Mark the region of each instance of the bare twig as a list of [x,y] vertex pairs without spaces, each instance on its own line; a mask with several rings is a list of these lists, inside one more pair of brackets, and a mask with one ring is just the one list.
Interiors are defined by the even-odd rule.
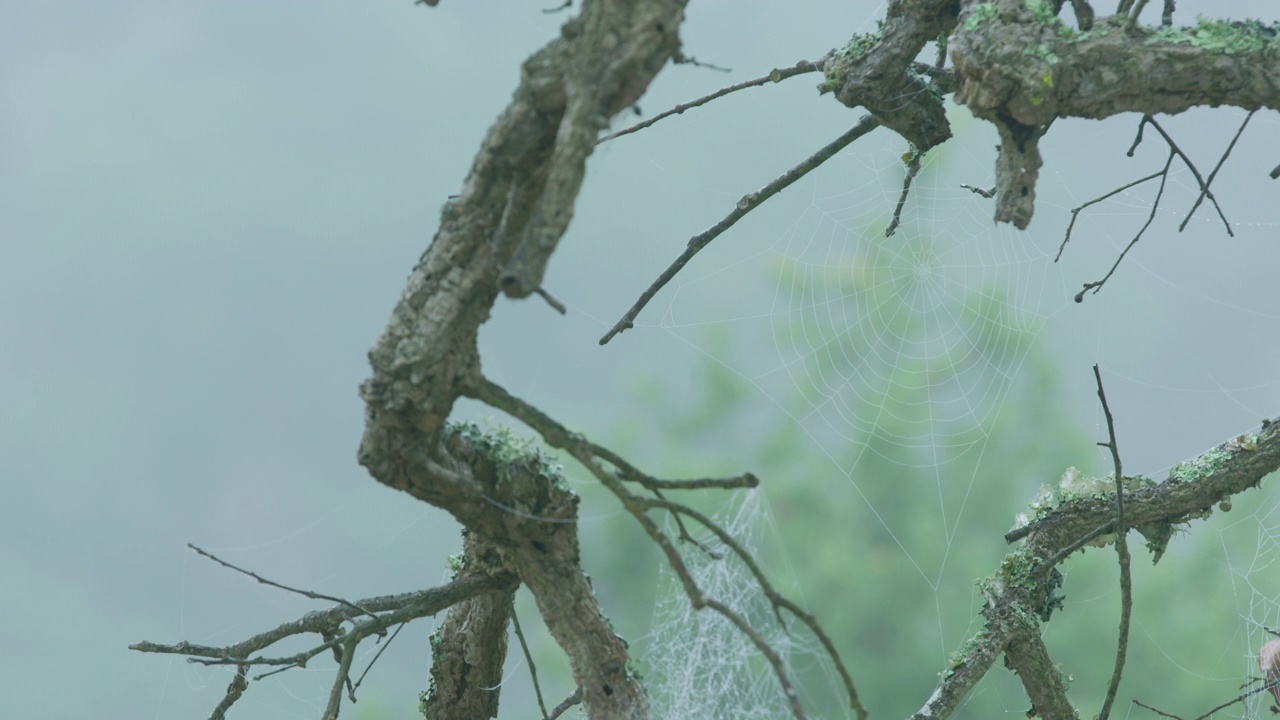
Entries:
[[694,57],[685,55],[678,50],[671,58],[672,64],[684,64],[714,70],[719,72],[728,73],[733,71],[729,68],[698,60]]
[[815,618],[777,591],[766,577],[753,556],[730,534],[707,516],[684,505],[659,499],[644,501],[648,506],[667,510],[675,516],[687,515],[711,532],[744,563],[771,604],[776,618],[785,629],[786,625],[780,613],[780,609],[785,609],[804,623],[824,647],[842,680],[852,708],[861,720],[865,718],[867,713],[860,700],[852,679],[832,642]]
[[989,199],[995,196],[996,188],[994,185],[989,189],[985,189],[967,184],[961,184],[960,187],[968,190],[984,198]]
[[[360,641],[359,637],[353,635],[342,642],[342,659],[329,695],[329,700],[322,720],[337,720],[340,708],[344,684],[349,683],[349,674],[356,647]],[[350,698],[354,701],[354,697]]]
[[[1183,231],[1192,215],[1206,197],[1210,200],[1217,212],[1229,237],[1233,237],[1234,233],[1209,186],[1230,153],[1252,114],[1251,112],[1237,131],[1226,151],[1206,181],[1190,159],[1156,120],[1150,115],[1143,115],[1133,141],[1126,154],[1131,158],[1143,138],[1145,125],[1150,124],[1158,131],[1167,144],[1170,154],[1162,170],[1111,191],[1072,210],[1072,217],[1055,260],[1059,259],[1070,237],[1079,212],[1086,207],[1111,197],[1120,192],[1157,177],[1161,178],[1160,187],[1146,222],[1122,252],[1105,276],[1101,280],[1085,283],[1081,291],[1073,299],[1078,303],[1083,302],[1084,294],[1091,290],[1096,294],[1115,271],[1123,258],[1136,243],[1154,219],[1166,183],[1173,158],[1180,158],[1196,179],[1201,192],[1190,211],[1179,226],[1179,231]],[[1133,13],[1140,10],[1144,0]]]
[[1126,657],[1132,607],[1130,556],[1127,545],[1127,528],[1124,515],[1124,495],[1125,491],[1121,460],[1116,437],[1113,416],[1109,408],[1100,374],[1099,366],[1095,364],[1093,368],[1097,385],[1098,396],[1102,406],[1107,424],[1109,438],[1107,442],[1097,444],[1109,449],[1113,458],[1116,492],[1116,546],[1120,568],[1121,614],[1115,663],[1102,708],[1098,720],[1107,720],[1115,698],[1122,675]]
[[[285,638],[300,634],[332,632],[343,622],[351,621],[353,611],[344,604],[326,610],[310,612],[301,618],[283,624],[230,646],[220,647],[198,645],[184,641],[171,645],[143,641],[129,646],[132,650],[151,653],[187,655],[189,663],[241,665],[302,666],[311,658],[339,644],[344,636],[335,633],[325,643],[286,658],[253,658],[249,656]],[[357,621],[345,637],[365,637],[398,623],[435,614],[457,603],[480,594],[514,587],[517,583],[516,577],[509,575],[494,576],[478,574],[467,574],[444,586],[400,595],[374,597],[358,601],[358,605],[375,614],[376,620]]]
[[1235,237],[1230,225],[1208,185],[1194,164],[1158,122],[1151,115],[1144,115],[1141,123],[1149,123],[1159,132],[1170,148],[1184,163],[1193,175],[1204,194],[1211,202],[1215,208],[1229,237]]
[[[1079,206],[1072,209],[1070,220],[1065,233],[1064,238],[1054,259],[1055,263],[1059,261],[1070,238],[1079,213],[1085,208],[1103,201],[1126,190],[1163,175],[1165,171],[1159,171],[1114,189]],[[975,188],[969,188],[977,192],[983,192]]]
[[187,543],[188,547],[200,555],[209,559],[223,566],[250,577],[262,584],[266,585],[304,596],[311,599],[324,600],[341,604],[353,609],[360,613],[374,617],[373,613],[359,606],[344,599],[314,592],[290,587],[273,581],[223,560],[193,544]]
[[885,231],[885,237],[891,237],[899,225],[901,213],[907,199],[912,182],[920,171],[922,154],[913,145],[909,152],[910,158],[907,164],[907,171],[904,177],[903,186],[892,216],[892,220]]
[[[1204,182],[1200,193],[1187,215],[1179,226],[1179,232],[1183,231],[1191,218],[1208,193],[1208,189],[1219,171],[1231,153],[1256,109],[1248,113],[1233,137],[1231,141],[1216,165]],[[1227,226],[1229,234],[1231,229]]]
[[401,623],[395,629],[385,643],[381,643],[380,648],[351,687],[352,694],[362,684],[363,680],[383,653],[395,639],[407,623]]
[[719,98],[747,88],[762,86],[768,83],[775,83],[788,78],[821,70],[827,56],[817,61],[803,60],[788,68],[776,68],[766,75],[729,86],[692,101],[680,104],[649,119],[619,131],[605,135],[597,140],[598,144],[640,131],[666,118],[706,104]]
[[1135,699],[1131,702],[1139,706],[1152,711],[1163,717],[1169,718],[1172,720],[1185,720],[1179,715],[1167,713]]
[[538,294],[543,300],[561,315],[567,314],[567,310],[564,304],[541,287],[534,288],[534,293]]
[[1129,15],[1126,22],[1126,28],[1129,30],[1133,30],[1140,14],[1148,0],[1137,0],[1135,7]]
[[[1052,569],[1060,562],[1098,537],[1112,530],[1115,526],[1115,521],[1112,519],[1096,527],[1057,552],[1037,568],[1037,573],[1041,574],[1046,573]],[[1014,531],[1006,535],[1007,541],[1012,542],[1026,534],[1010,539]],[[1032,526],[1028,525],[1018,529],[1029,532]]]
[[[1242,693],[1194,718],[1193,720],[1206,720],[1218,712],[1232,705],[1242,702],[1252,696],[1260,693],[1269,691],[1275,687],[1280,686],[1280,677],[1259,687]],[[1135,699],[1133,703],[1164,717],[1174,720],[1184,720],[1181,716],[1160,710]]]
[[748,637],[771,665],[782,686],[783,691],[791,707],[792,713],[797,720],[805,720],[806,716],[797,694],[790,682],[783,667],[781,659],[761,634],[736,612],[719,601],[712,599],[706,599],[703,605],[719,613],[737,627],[739,631]]
[[548,715],[538,681],[537,676],[536,666],[532,658],[515,611],[514,607],[512,607],[511,614],[512,621],[515,633],[522,649],[525,659],[530,671],[531,678],[535,691],[537,701],[543,720],[548,720]]
[[1082,290],[1078,292],[1074,298],[1075,302],[1079,303],[1083,302],[1085,293],[1091,290],[1096,294],[1118,268],[1123,259],[1139,240],[1154,218],[1168,178],[1168,172],[1176,152],[1172,148],[1163,169],[1160,174],[1161,180],[1157,194],[1146,221],[1117,258],[1104,277],[1099,280],[1085,283]]
[[576,689],[558,705],[554,708],[549,716],[545,720],[556,720],[566,711],[580,702],[582,695],[581,688]]
[[632,327],[636,316],[661,289],[699,252],[709,243],[757,207],[826,161],[855,140],[879,126],[879,122],[870,115],[864,117],[848,131],[804,161],[781,175],[757,192],[750,193],[739,200],[733,211],[720,221],[702,233],[690,239],[685,250],[650,286],[624,315],[599,341],[601,345],[608,343],[615,335]]
[[248,685],[246,677],[248,667],[244,665],[239,665],[232,681],[228,687],[225,695],[210,715],[210,720],[225,720],[226,711],[239,699]]

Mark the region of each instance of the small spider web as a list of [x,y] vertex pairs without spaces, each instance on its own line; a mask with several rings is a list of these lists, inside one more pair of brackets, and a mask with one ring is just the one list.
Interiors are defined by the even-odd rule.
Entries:
[[[646,639],[644,657],[653,718],[748,720],[791,717],[791,711],[773,669],[762,657],[752,641],[724,617],[712,611],[694,611],[674,572],[664,566],[650,635]],[[768,601],[745,566],[709,532],[695,538],[719,555],[718,559],[688,544],[681,551],[692,578],[708,597],[719,600],[750,623],[782,659],[788,676],[803,699],[812,693],[803,683],[821,684],[824,694],[838,693],[840,684],[820,645],[796,622],[791,623],[791,632],[779,625]],[[717,520],[752,556],[759,554],[768,533],[775,530],[760,488],[739,495]]]

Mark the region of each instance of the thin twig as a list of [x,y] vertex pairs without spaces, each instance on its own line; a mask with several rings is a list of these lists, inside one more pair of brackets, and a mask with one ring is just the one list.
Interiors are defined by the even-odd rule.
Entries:
[[[1280,677],[1257,688],[1245,692],[1221,704],[1194,718],[1193,720],[1205,720],[1221,710],[1241,702],[1254,695],[1271,690],[1274,687],[1280,686]],[[1184,720],[1181,716],[1165,712],[1135,699],[1132,702],[1161,716],[1175,720]]]
[[248,685],[246,677],[248,665],[239,665],[232,681],[228,687],[225,695],[210,715],[210,720],[225,720],[226,711],[239,699]]
[[329,700],[325,712],[322,716],[323,720],[337,720],[340,708],[343,688],[349,681],[349,672],[354,656],[356,647],[360,641],[359,637],[353,635],[342,644],[342,659],[329,695]]
[[1138,0],[1133,10],[1129,15],[1127,19],[1126,26],[1126,30],[1133,30],[1140,14],[1148,0]]
[[1160,710],[1135,699],[1132,702],[1137,705],[1156,713],[1163,717],[1169,718],[1172,720],[1185,720],[1180,716],[1164,712]]
[[551,714],[547,716],[547,720],[556,720],[566,711],[580,702],[582,697],[582,692],[580,686],[552,710]]
[[980,196],[987,199],[994,197],[997,188],[993,186],[989,189],[985,189],[963,183],[959,186],[964,189],[967,189]]
[[549,305],[561,315],[567,314],[566,306],[560,301],[541,287],[537,287],[533,291],[542,298]]
[[853,681],[834,645],[814,616],[802,609],[792,601],[777,592],[764,574],[755,559],[735,538],[707,516],[687,506],[659,499],[644,501],[651,507],[665,509],[677,516],[683,514],[693,519],[710,531],[744,563],[771,604],[774,614],[780,625],[787,628],[779,609],[785,609],[804,623],[824,647],[842,680],[852,708],[860,720],[865,720],[867,713],[861,702]]
[[1202,190],[1214,206],[1229,237],[1235,237],[1231,227],[1215,197],[1202,176],[1190,159],[1180,148],[1158,122],[1151,115],[1144,115],[1143,122],[1153,125],[1169,146],[1171,150],[1177,154],[1191,172]]
[[517,614],[513,605],[511,614],[514,630],[519,642],[529,669],[537,701],[543,720],[548,720],[548,715],[540,688],[537,677],[536,666],[533,660],[526,641],[519,623]]
[[714,599],[708,599],[703,603],[707,607],[719,613],[737,627],[739,631],[749,638],[774,669],[775,675],[779,680],[784,694],[790,704],[793,716],[798,720],[806,720],[806,715],[800,702],[798,695],[788,679],[780,657],[764,638],[744,618],[724,604]]
[[1239,138],[1256,110],[1251,110],[1246,116],[1221,157],[1206,179],[1199,195],[1187,215],[1179,226],[1179,232],[1183,231],[1194,214],[1208,193],[1208,189],[1219,171],[1234,148]]
[[373,613],[358,605],[341,598],[326,595],[307,590],[298,589],[275,582],[223,560],[193,544],[187,543],[188,547],[199,554],[223,566],[248,576],[260,583],[304,596],[311,599],[324,600],[344,605],[370,617],[376,617]]
[[404,594],[370,598],[359,601],[359,605],[382,614],[371,620],[355,621],[345,636],[336,633],[326,642],[292,656],[280,658],[248,657],[254,653],[294,635],[330,631],[351,618],[351,610],[344,605],[313,612],[230,646],[220,647],[198,645],[184,641],[170,645],[145,641],[131,644],[129,649],[142,652],[186,655],[189,661],[209,665],[256,665],[302,667],[312,658],[340,643],[343,637],[357,636],[362,637],[381,632],[392,625],[435,614],[459,602],[484,593],[513,588],[518,584],[518,579],[508,575],[494,576],[469,573],[441,587]]
[[671,59],[672,64],[684,64],[714,70],[719,72],[728,73],[732,72],[733,69],[698,60],[694,57],[685,55],[678,49]]
[[615,335],[632,327],[636,316],[661,289],[699,252],[709,243],[757,207],[822,164],[858,138],[879,126],[879,122],[869,115],[864,117],[849,130],[798,165],[787,171],[760,190],[743,197],[726,217],[702,233],[690,239],[685,250],[681,254],[640,297],[624,315],[598,342],[602,345],[608,343]]
[[1147,220],[1116,259],[1112,266],[1101,280],[1085,283],[1081,291],[1077,293],[1073,300],[1078,303],[1082,303],[1085,293],[1091,290],[1096,294],[1117,269],[1123,259],[1139,240],[1154,218],[1164,191],[1168,176],[1168,172],[1176,151],[1171,148],[1164,169],[1160,172],[1161,180],[1158,191]]
[[1107,424],[1109,438],[1107,442],[1097,444],[1109,449],[1113,458],[1116,492],[1116,546],[1120,568],[1121,614],[1115,664],[1102,709],[1098,720],[1108,719],[1121,679],[1126,658],[1132,607],[1130,556],[1127,545],[1127,528],[1124,517],[1124,486],[1121,460],[1116,437],[1113,416],[1109,408],[1100,374],[1099,366],[1095,364],[1093,368],[1098,390],[1098,396],[1102,406]]
[[[1055,263],[1059,261],[1070,238],[1079,213],[1086,208],[1110,198],[1119,193],[1160,176],[1164,174],[1162,170],[1129,183],[1091,200],[1071,210],[1071,219],[1067,227],[1064,238],[1054,259]],[[971,188],[976,192],[982,193],[979,189]]]
[[885,237],[891,237],[900,223],[900,216],[908,196],[911,185],[920,170],[922,153],[912,145],[909,152],[910,158],[907,165],[907,172],[904,178],[901,192],[893,213],[891,221],[885,231]]
[[[1057,552],[1036,569],[1036,573],[1046,573],[1067,557],[1087,544],[1094,539],[1112,530],[1115,525],[1115,520],[1108,520]],[[1006,535],[1006,541],[1012,542],[1030,533],[1031,524],[1018,529],[1028,532],[1009,539],[1017,530]]]
[[818,62],[803,60],[788,68],[776,68],[766,75],[723,88],[695,100],[680,104],[649,119],[619,131],[603,136],[597,140],[597,145],[644,129],[666,118],[706,104],[714,100],[741,90],[764,85],[771,82],[775,83],[794,76],[820,71],[826,59],[825,55]]
[[362,672],[351,688],[352,694],[362,684],[363,680],[383,653],[406,625],[408,623],[401,623],[395,629],[385,643],[382,643],[377,652]]

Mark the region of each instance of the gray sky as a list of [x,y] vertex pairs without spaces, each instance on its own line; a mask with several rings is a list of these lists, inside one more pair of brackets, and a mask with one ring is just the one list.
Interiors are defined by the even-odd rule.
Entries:
[[[226,673],[125,650],[135,640],[230,643],[313,607],[191,556],[188,541],[285,583],[355,598],[437,584],[459,539],[452,519],[375,483],[354,461],[363,415],[355,389],[368,370],[364,358],[435,226],[441,201],[459,187],[485,129],[511,95],[520,61],[557,32],[563,16],[541,14],[538,4],[450,2],[429,9],[398,3],[14,2],[0,6],[0,467],[6,494],[0,508],[0,644],[0,707],[35,709],[41,717],[157,718],[206,716],[227,683]],[[860,115],[816,95],[814,75],[730,99],[605,146],[594,156],[574,223],[545,282],[571,309],[563,319],[538,302],[500,302],[482,335],[485,372],[575,427],[620,434],[638,378],[663,378],[678,388],[707,357],[749,377],[760,357],[732,357],[712,347],[702,329],[736,329],[740,294],[766,276],[768,254],[787,254],[786,233],[817,207],[854,207],[846,183],[871,183],[877,200],[897,197],[897,178],[870,178],[901,145],[877,135],[792,189],[710,248],[631,330],[602,350],[594,342],[693,235],[720,218],[736,201],[829,141]],[[1090,364],[1102,363],[1129,468],[1153,473],[1279,412],[1280,317],[1273,300],[1277,185],[1265,175],[1280,159],[1275,114],[1258,114],[1214,187],[1238,235],[1228,239],[1206,206],[1180,235],[1175,228],[1194,196],[1185,171],[1174,182],[1163,214],[1100,295],[1069,302],[1081,283],[1099,277],[1145,216],[1150,188],[1088,215],[1059,266],[1040,261],[1056,249],[1071,206],[1159,168],[1164,151],[1152,133],[1135,159],[1124,158],[1136,119],[1060,122],[1046,141],[1046,169],[1033,228],[996,257],[1036,285],[1022,290],[1063,373],[1062,407],[1086,426],[1096,421]],[[694,2],[683,33],[687,53],[734,71],[667,68],[640,104],[646,114],[837,46],[884,13],[873,3]],[[424,625],[381,660],[353,717],[381,703],[402,717],[425,676]],[[327,665],[257,686],[235,709],[239,718],[317,717],[330,676]],[[1191,112],[1166,123],[1204,172],[1212,167],[1243,112]],[[958,136],[944,176],[989,185],[994,132],[956,112]],[[585,506],[584,530],[618,519],[615,507]],[[706,447],[697,454],[732,465],[732,447]],[[982,234],[980,199],[961,213]],[[1213,5],[1182,2],[1182,18]]]

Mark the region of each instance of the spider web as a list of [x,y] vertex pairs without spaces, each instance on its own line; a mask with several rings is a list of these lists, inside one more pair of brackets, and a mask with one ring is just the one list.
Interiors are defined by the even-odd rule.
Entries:
[[[741,718],[748,720],[791,716],[791,712],[772,668],[760,656],[751,640],[720,614],[694,611],[674,572],[664,566],[650,634],[646,640],[647,687],[651,696],[651,715],[663,718]],[[689,545],[683,554],[692,579],[709,596],[719,600],[760,631],[763,638],[780,657],[789,677],[820,681],[833,688],[838,682],[816,641],[797,632],[789,632],[775,621],[771,607],[746,569],[729,548],[708,532],[696,539],[718,558]],[[769,531],[776,532],[761,490],[756,489],[742,495],[719,518],[720,524],[752,555],[760,554]],[[802,696],[811,694],[802,686],[797,689]]]
[[[872,135],[788,190],[789,207],[709,249],[677,278],[656,326],[703,357],[708,367],[745,388],[756,404],[731,407],[726,436],[761,472],[789,547],[806,549],[771,566],[803,576],[833,562],[794,537],[828,534],[849,551],[843,565],[857,577],[839,589],[853,595],[851,614],[893,606],[856,597],[892,591],[903,605],[927,605],[934,622],[915,620],[905,644],[867,637],[878,620],[820,616],[844,650],[855,679],[870,697],[905,668],[944,667],[946,656],[977,628],[971,581],[988,573],[1007,550],[998,536],[1042,483],[1053,483],[1068,464],[1105,475],[1111,460],[1089,454],[1088,414],[1096,413],[1089,363],[1102,363],[1110,392],[1127,399],[1132,424],[1158,416],[1165,431],[1189,410],[1165,415],[1170,396],[1193,392],[1218,414],[1225,403],[1247,408],[1252,419],[1276,413],[1254,401],[1277,394],[1266,374],[1222,382],[1225,352],[1209,352],[1171,382],[1167,368],[1151,358],[1172,340],[1171,327],[1213,305],[1231,317],[1276,328],[1276,317],[1190,277],[1195,270],[1171,268],[1167,257],[1221,237],[1222,227],[1206,205],[1185,236],[1168,236],[1199,193],[1191,173],[1175,167],[1153,229],[1130,257],[1099,300],[1090,295],[1081,310],[1070,300],[1082,282],[1099,278],[1152,209],[1155,183],[1134,188],[1082,213],[1064,263],[1053,263],[1071,208],[1109,189],[1094,171],[1047,168],[1038,187],[1037,225],[1024,234],[990,222],[991,203],[960,184],[984,185],[992,157],[971,152],[974,140],[964,137],[925,158],[892,237],[885,237],[906,171],[903,144]],[[1121,708],[1132,697],[1173,712],[1237,694],[1236,685],[1257,672],[1256,649],[1280,623],[1275,563],[1280,556],[1280,514],[1270,493],[1253,509],[1195,524],[1157,568],[1135,570],[1135,626]],[[736,717],[757,701],[763,716],[786,715],[756,691],[767,682],[747,663],[755,651],[744,637],[734,646],[708,621],[682,617],[664,600],[655,616],[655,646],[672,669],[654,693],[671,707],[707,708],[729,697]],[[1079,682],[1071,696],[1083,710],[1099,707],[1114,656],[1119,601],[1113,554],[1097,552],[1063,566],[1068,577],[1066,610],[1045,627],[1052,654]],[[993,671],[967,699],[958,716],[1026,712],[1025,694],[1001,671]],[[1169,449],[1121,430],[1127,467],[1163,480]],[[911,713],[927,697],[937,679],[924,674],[911,691],[870,701],[876,712]],[[1231,219],[1237,234],[1255,244],[1274,231],[1275,223],[1256,205],[1241,211],[1237,203]],[[1237,414],[1177,446],[1207,448],[1245,427]],[[1172,648],[1165,636],[1188,624],[1194,602],[1213,607],[1218,616],[1194,623],[1199,639]],[[779,461],[769,455],[772,439],[787,436],[820,461]],[[1080,145],[1132,134],[1131,122],[1073,136]],[[1180,594],[1176,583],[1211,576],[1221,581],[1222,593]],[[817,484],[818,501],[794,501],[790,480]],[[877,650],[895,659],[893,672],[864,664]],[[1250,717],[1264,716],[1269,694],[1249,699]],[[1230,135],[1198,155],[1202,173]],[[1089,655],[1077,651],[1072,635],[1097,637]],[[1174,692],[1153,691],[1172,676],[1185,680]],[[694,390],[684,399],[691,407],[707,403],[707,393]],[[789,636],[778,640],[790,652],[812,657]],[[730,593],[729,581],[713,573],[706,582]],[[826,668],[808,680],[834,689]],[[1153,602],[1180,609],[1166,618],[1150,608]],[[986,482],[1010,488],[994,501]],[[688,700],[697,683],[712,699]],[[1057,383],[1064,370],[1089,380]],[[1153,158],[1167,149],[1147,147],[1137,157]],[[1135,319],[1117,328],[1118,308]],[[1095,414],[1098,439],[1106,428]],[[1258,342],[1260,356],[1275,346]],[[878,581],[893,590],[866,589]]]

